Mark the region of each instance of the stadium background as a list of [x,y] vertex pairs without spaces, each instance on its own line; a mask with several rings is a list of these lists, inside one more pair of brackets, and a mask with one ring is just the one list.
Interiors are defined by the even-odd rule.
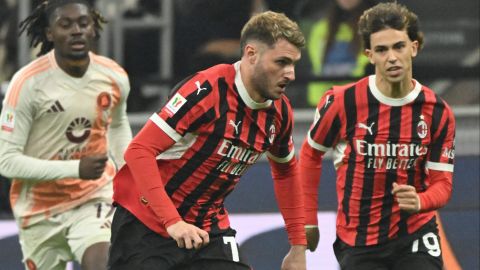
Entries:
[[[434,89],[452,106],[457,119],[456,146],[456,159],[452,200],[440,212],[449,241],[463,269],[480,269],[479,261],[480,243],[479,235],[480,219],[479,187],[480,143],[479,106],[480,102],[479,67],[480,58],[479,31],[479,1],[465,0],[450,1],[446,0],[399,1],[405,4],[419,15],[426,38],[426,46],[414,63],[414,78]],[[164,103],[170,87],[190,69],[222,60],[226,61],[233,60],[226,57],[219,59],[195,55],[195,47],[184,46],[185,37],[196,33],[196,41],[219,38],[205,30],[198,32],[198,27],[213,27],[222,17],[237,18],[240,26],[245,18],[232,11],[243,12],[246,5],[257,5],[256,9],[266,8],[283,12],[297,20],[302,20],[301,6],[315,1],[320,12],[329,1],[293,0],[254,1],[236,0],[119,0],[97,0],[95,4],[109,20],[98,46],[98,51],[120,62],[130,74],[132,90],[129,100],[129,118],[135,134],[150,115]],[[238,230],[242,250],[254,268],[263,270],[278,269],[282,258],[289,248],[274,199],[272,183],[268,162],[262,160],[248,171],[226,203],[231,214],[233,226]],[[11,72],[29,61],[32,55],[24,38],[11,33],[19,18],[24,18],[31,8],[28,0],[0,0],[0,81],[4,92]],[[321,243],[315,254],[308,253],[309,269],[337,269],[331,248],[334,237],[334,215],[336,207],[334,172],[331,161],[326,159],[320,190],[320,211]],[[15,227],[8,206],[8,181],[1,179],[0,184],[0,270],[10,270],[23,269],[20,262],[21,256]],[[313,109],[306,105],[305,85],[310,81],[333,79],[313,77],[300,65],[296,72],[297,80],[287,92],[294,106],[296,122],[294,138],[298,151],[313,117]],[[215,4],[219,7],[211,14],[195,7],[206,7],[199,2]],[[230,29],[224,29],[228,38],[237,38],[238,32],[233,24]]]

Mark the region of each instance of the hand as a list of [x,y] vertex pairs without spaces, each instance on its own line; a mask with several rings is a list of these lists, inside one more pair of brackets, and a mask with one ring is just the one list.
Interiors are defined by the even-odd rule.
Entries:
[[193,249],[192,248],[198,249],[205,246],[209,243],[209,234],[205,231],[191,224],[187,223],[183,221],[180,221],[168,227],[167,226],[167,231],[170,236],[176,241],[179,248]]
[[315,251],[317,247],[319,242],[320,234],[318,226],[311,225],[307,225],[306,227],[305,225],[305,229],[307,241],[307,249],[311,251],[311,252]]
[[420,203],[420,199],[416,190],[414,186],[408,185],[398,185],[395,181],[393,184],[392,193],[399,205],[399,208],[410,213],[416,213],[420,211],[421,207]]
[[293,245],[283,260],[281,268],[281,270],[306,270],[306,258],[305,254],[306,246],[300,245]]
[[79,172],[79,177],[82,179],[97,179],[101,177],[105,169],[108,158],[106,155],[92,155],[90,156],[85,156],[80,159]]

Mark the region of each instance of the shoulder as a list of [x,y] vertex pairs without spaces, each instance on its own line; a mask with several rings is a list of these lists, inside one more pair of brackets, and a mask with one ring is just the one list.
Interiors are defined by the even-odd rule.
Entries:
[[233,82],[236,74],[235,67],[231,64],[219,64],[206,69],[199,72],[198,73],[204,76],[206,80],[212,81],[216,81],[222,78],[223,78],[228,82]]
[[10,82],[8,88],[6,95],[5,100],[9,105],[14,106],[17,104],[19,96],[24,94],[26,91],[33,90],[33,86],[37,86],[50,74],[53,69],[53,65],[49,60],[48,55],[44,55],[31,62],[25,66],[15,73]]
[[128,77],[128,75],[126,71],[115,61],[109,58],[104,56],[98,55],[92,52],[89,53],[89,54],[91,61],[92,64],[102,69],[110,71],[117,74],[122,77]]

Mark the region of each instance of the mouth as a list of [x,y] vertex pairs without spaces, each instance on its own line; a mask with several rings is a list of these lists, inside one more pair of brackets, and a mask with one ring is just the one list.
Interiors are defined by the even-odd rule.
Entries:
[[86,42],[83,40],[76,40],[74,41],[73,41],[69,43],[70,47],[74,50],[85,50],[86,46]]
[[402,70],[402,68],[398,66],[392,66],[394,67],[390,67],[386,69],[387,73],[391,76],[399,76],[401,74]]

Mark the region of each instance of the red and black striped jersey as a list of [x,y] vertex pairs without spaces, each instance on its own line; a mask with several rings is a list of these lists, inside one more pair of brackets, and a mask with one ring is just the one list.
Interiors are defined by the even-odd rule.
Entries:
[[[337,234],[345,242],[353,246],[362,246],[383,243],[390,239],[415,232],[435,215],[430,211],[411,215],[400,210],[391,192],[393,182],[415,186],[418,193],[425,191],[430,184],[429,170],[453,172],[455,121],[450,107],[430,89],[414,80],[415,87],[407,96],[397,99],[387,97],[380,92],[375,83],[375,75],[361,79],[355,83],[340,87],[336,87],[326,92],[318,105],[315,118],[303,146],[323,152],[333,149],[334,164],[337,172],[337,198],[338,202],[337,225]],[[309,157],[302,148],[300,163],[308,162]],[[307,182],[312,179],[302,179]]]
[[[287,163],[294,159],[294,152],[292,139],[293,119],[291,106],[286,96],[276,100],[268,100],[262,103],[258,103],[251,99],[242,81],[238,63],[232,65],[224,64],[215,66],[187,78],[174,88],[167,103],[159,112],[152,115],[149,120],[155,128],[159,128],[176,142],[157,157],[157,166],[166,192],[183,220],[207,231],[213,232],[229,227],[227,212],[223,204],[226,196],[232,191],[244,172],[266,152],[271,162]],[[164,223],[153,220],[147,216],[154,216],[149,208],[142,208],[137,195],[128,197],[128,193],[139,193],[131,177],[121,171],[115,179],[115,200],[135,214],[138,218],[153,230],[167,236]]]

